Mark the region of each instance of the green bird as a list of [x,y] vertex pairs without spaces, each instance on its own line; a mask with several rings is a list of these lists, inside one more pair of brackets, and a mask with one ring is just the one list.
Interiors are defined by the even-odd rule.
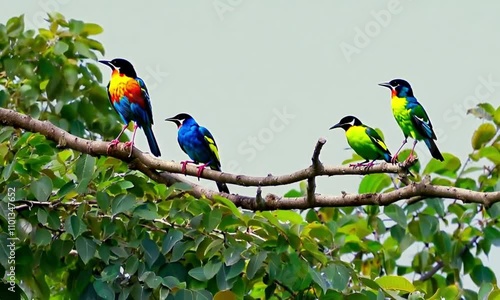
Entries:
[[372,128],[365,125],[357,118],[353,116],[346,116],[339,121],[339,123],[331,127],[330,130],[336,128],[344,128],[346,137],[348,143],[355,152],[366,160],[365,161],[357,164],[350,164],[351,167],[356,167],[365,166],[367,169],[373,166],[375,161],[381,159],[385,160],[387,162],[391,162],[392,159],[390,151],[379,134]]
[[403,146],[407,143],[407,139],[410,135],[414,140],[413,147],[406,161],[412,160],[415,147],[418,141],[423,140],[430,151],[431,155],[436,159],[443,161],[444,159],[437,146],[434,141],[437,139],[430,120],[426,112],[423,107],[414,96],[412,89],[409,83],[402,79],[396,79],[378,85],[386,87],[391,90],[391,103],[393,114],[404,135],[404,139],[400,147],[394,156],[392,160],[393,163],[397,162],[397,157]]

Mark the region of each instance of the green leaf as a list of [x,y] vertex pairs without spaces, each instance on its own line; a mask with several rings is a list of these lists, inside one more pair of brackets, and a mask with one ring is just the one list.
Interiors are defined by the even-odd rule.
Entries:
[[428,241],[432,240],[433,235],[436,234],[439,229],[439,223],[438,219],[434,216],[432,216],[424,214],[419,214],[419,226],[421,235],[424,241]]
[[167,234],[163,240],[162,247],[162,252],[163,254],[167,254],[173,248],[175,244],[181,240],[182,240],[183,236],[183,232],[180,231],[180,230],[174,229],[173,228],[169,230]]
[[309,272],[313,281],[316,282],[323,291],[325,294],[328,288],[328,284],[325,279],[317,270],[313,269],[310,266],[309,271]]
[[72,235],[74,239],[78,238],[81,234],[87,230],[86,226],[78,216],[74,215],[73,215],[66,219],[65,224],[65,231]]
[[384,213],[401,227],[406,229],[407,224],[407,220],[406,215],[401,207],[396,204],[392,204],[387,206],[384,208]]
[[493,121],[494,119],[495,124],[498,126],[500,126],[500,105],[496,110],[494,116]]
[[94,174],[94,170],[96,162],[96,158],[90,155],[86,154],[82,154],[78,159],[76,163],[76,165],[75,174],[80,182],[86,180],[90,180]]
[[146,264],[150,267],[152,266],[159,256],[160,253],[158,248],[155,242],[154,242],[148,238],[147,238],[142,241],[142,246],[144,250],[145,254],[145,258]]
[[425,168],[422,174],[429,174],[434,173],[452,178],[456,178],[456,174],[460,167],[461,163],[459,159],[455,156],[449,153],[443,153],[444,161],[440,161],[433,159],[431,159]]
[[202,281],[206,281],[214,277],[217,273],[222,265],[222,262],[218,261],[219,262],[214,262],[211,260],[204,266],[197,267],[192,269],[188,272],[189,275],[197,280]]
[[472,146],[474,150],[477,150],[484,146],[487,143],[494,137],[496,133],[496,129],[494,125],[490,123],[482,123],[474,133],[471,140]]
[[30,187],[30,191],[34,194],[35,198],[39,201],[47,201],[49,197],[51,194],[53,187],[52,181],[49,177],[45,176],[41,176],[39,179],[31,183]]
[[500,152],[496,147],[492,146],[486,146],[488,147],[481,148],[478,153],[477,153],[479,157],[483,158],[483,157],[488,159],[497,165],[500,164]]
[[376,193],[380,192],[385,188],[386,188],[391,185],[392,182],[390,176],[386,174],[370,174],[365,176],[364,176],[360,184],[358,189],[358,193],[362,194],[363,193]]
[[75,246],[78,253],[78,254],[84,263],[85,264],[86,264],[94,257],[96,250],[97,245],[96,244],[93,240],[81,236],[76,239]]
[[37,228],[34,238],[34,243],[39,246],[45,246],[50,244],[52,236],[48,230],[43,228]]
[[106,212],[108,209],[110,205],[110,201],[109,196],[106,192],[101,191],[97,191],[96,195],[96,199],[99,206],[102,211]]
[[383,288],[383,289],[390,290],[402,291],[410,293],[415,291],[416,289],[410,281],[404,277],[400,276],[395,276],[390,275],[381,277],[375,279],[375,282]]
[[470,275],[471,278],[474,283],[478,286],[482,285],[484,283],[495,283],[496,285],[496,280],[495,275],[490,268],[486,267],[482,265],[476,265],[473,269]]
[[251,280],[255,275],[260,267],[262,267],[262,264],[264,260],[265,260],[267,256],[267,252],[263,251],[262,251],[257,254],[252,256],[249,261],[246,271],[246,277]]
[[6,26],[6,32],[8,36],[14,38],[20,36],[24,30],[24,16],[19,16],[21,17],[14,17],[8,20]]
[[496,229],[496,228],[491,226],[487,226],[487,227],[483,229],[484,235],[484,236],[489,242],[498,247],[499,245],[500,247],[500,230]]
[[115,298],[115,294],[112,288],[106,283],[101,280],[97,279],[97,280],[93,282],[93,287],[95,291],[99,297],[108,300],[114,300]]
[[117,214],[129,211],[136,205],[136,196],[132,194],[122,194],[117,196],[112,200],[111,209],[111,213],[112,211],[113,215],[117,215]]
[[341,264],[333,264],[324,269],[325,274],[327,279],[330,280],[330,285],[332,285],[332,288],[338,291],[342,291],[346,288],[350,278],[349,270],[343,265]]
[[66,43],[62,41],[58,41],[54,46],[54,54],[59,55],[63,54],[69,49],[69,45]]
[[219,224],[221,221],[222,217],[222,213],[220,209],[216,208],[215,208],[207,214],[204,214],[203,221],[204,226],[206,231],[209,232],[213,231]]
[[118,264],[111,264],[113,265],[109,265],[106,267],[104,269],[101,273],[101,279],[102,281],[111,282],[115,279],[116,279],[120,271],[120,265]]
[[277,210],[273,213],[275,213],[276,217],[279,221],[286,222],[290,222],[294,224],[300,225],[304,223],[304,221],[301,215],[294,211],[290,210]]
[[103,28],[99,25],[94,23],[85,23],[83,27],[83,28],[82,32],[87,34],[90,35],[97,35],[103,32]]

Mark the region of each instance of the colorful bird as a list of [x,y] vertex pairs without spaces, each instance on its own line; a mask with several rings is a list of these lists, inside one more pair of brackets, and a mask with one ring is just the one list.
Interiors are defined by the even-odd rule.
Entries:
[[[203,164],[198,167],[198,178],[200,177],[205,167],[209,166],[213,170],[221,171],[221,165],[217,146],[214,138],[210,132],[206,128],[199,125],[191,115],[185,113],[181,113],[173,117],[165,119],[166,121],[170,121],[176,124],[178,128],[178,142],[182,150],[189,156],[192,161],[185,161],[181,162],[182,166],[182,172],[185,173],[187,164],[190,163]],[[216,182],[217,185],[220,192],[230,193],[225,183]]]
[[367,169],[374,165],[374,160],[382,159],[387,162],[391,162],[391,154],[383,140],[377,132],[372,128],[365,125],[357,118],[353,116],[346,116],[340,120],[338,124],[334,125],[329,129],[340,128],[344,128],[346,137],[348,143],[355,152],[366,160],[365,161],[357,164],[352,164],[349,166],[356,167],[365,166]]
[[382,83],[378,85],[391,89],[391,103],[393,114],[404,135],[404,139],[401,146],[393,157],[392,163],[396,163],[398,155],[403,146],[407,143],[407,139],[410,135],[414,140],[413,147],[406,161],[412,160],[415,147],[419,140],[423,140],[429,149],[432,156],[436,159],[443,161],[444,159],[437,146],[433,140],[438,140],[433,130],[432,125],[428,116],[422,105],[416,99],[413,94],[412,88],[408,82],[402,79],[394,79],[387,83]]
[[132,141],[126,143],[126,147],[130,147],[129,157],[132,153],[137,128],[143,128],[152,154],[158,157],[161,155],[158,145],[152,130],[153,118],[150,97],[144,81],[138,77],[134,68],[130,62],[121,58],[116,58],[110,61],[100,60],[99,62],[108,66],[112,69],[111,78],[107,86],[108,96],[112,106],[119,115],[125,124],[119,135],[109,143],[108,149],[113,146],[118,145],[120,137],[128,126],[131,121],[135,122]]

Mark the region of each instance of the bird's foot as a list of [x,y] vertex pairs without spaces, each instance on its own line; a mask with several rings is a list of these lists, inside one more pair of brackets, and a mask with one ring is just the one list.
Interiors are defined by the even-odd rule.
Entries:
[[365,170],[367,170],[374,166],[376,164],[372,161],[364,165]]
[[119,144],[119,140],[117,139],[113,139],[115,140],[110,141],[107,147],[107,153],[109,154],[110,149],[114,147],[118,144]]
[[180,163],[182,167],[181,168],[181,174],[182,172],[185,176],[186,174],[186,167],[189,163],[193,163],[193,161],[181,161]]
[[397,164],[398,162],[398,155],[396,155],[392,157],[391,162],[393,164]]
[[404,162],[405,164],[409,164],[413,162],[416,158],[417,157],[412,154],[410,154]]
[[208,163],[204,163],[206,164],[203,164],[197,167],[198,171],[197,174],[198,180],[199,180],[203,171],[208,165]]
[[355,169],[359,167],[365,166],[365,164],[366,163],[362,162],[361,163],[349,164],[349,167],[351,167]]
[[127,141],[129,142],[125,142],[125,148],[126,148],[130,147],[129,157],[131,157],[133,149],[134,143],[133,141]]

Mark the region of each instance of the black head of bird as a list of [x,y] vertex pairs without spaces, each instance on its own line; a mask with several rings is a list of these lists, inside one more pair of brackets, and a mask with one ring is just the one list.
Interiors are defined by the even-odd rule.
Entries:
[[193,117],[186,113],[180,113],[175,116],[170,118],[165,119],[165,121],[169,121],[174,123],[176,124],[178,128],[180,128],[186,120],[190,120],[194,118]]
[[345,117],[341,119],[338,123],[330,128],[330,130],[333,129],[338,128],[342,128],[347,131],[351,126],[357,126],[362,125],[362,122],[357,118],[353,116],[345,116]]
[[133,66],[130,62],[125,59],[120,58],[116,58],[110,61],[103,60],[99,60],[99,62],[108,66],[113,70],[117,70],[120,74],[123,74],[128,77],[135,78],[137,77],[137,74]]
[[389,82],[385,83],[381,83],[378,85],[391,89],[392,93],[393,96],[404,97],[413,97],[413,92],[411,86],[406,80],[400,79],[394,79]]

